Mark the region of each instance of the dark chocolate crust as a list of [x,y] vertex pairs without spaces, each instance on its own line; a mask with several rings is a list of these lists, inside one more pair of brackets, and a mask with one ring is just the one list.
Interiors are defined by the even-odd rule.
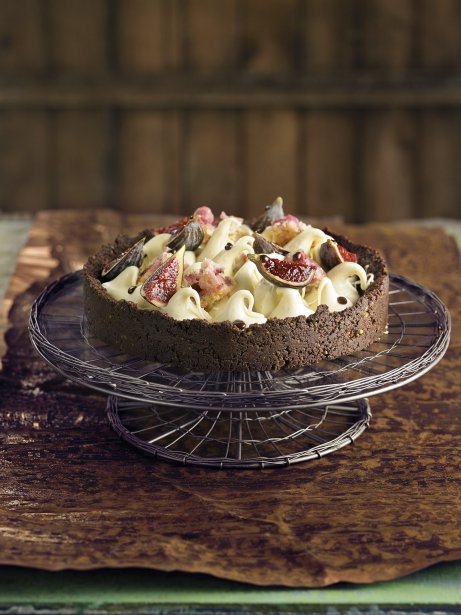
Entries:
[[374,273],[375,280],[354,305],[340,312],[330,312],[325,304],[320,306],[313,315],[267,320],[266,324],[255,324],[243,329],[230,322],[210,323],[197,319],[178,321],[158,311],[141,310],[133,303],[123,300],[117,301],[108,294],[100,282],[100,272],[105,264],[120,254],[149,232],[145,231],[134,237],[119,236],[113,246],[105,246],[87,261],[84,268],[84,299],[86,322],[92,334],[128,354],[145,359],[158,361],[196,370],[277,370],[283,368],[296,368],[353,353],[367,347],[383,335],[387,322],[389,277],[385,263],[377,250],[352,243],[345,237],[326,231],[348,250],[357,254],[359,263]]

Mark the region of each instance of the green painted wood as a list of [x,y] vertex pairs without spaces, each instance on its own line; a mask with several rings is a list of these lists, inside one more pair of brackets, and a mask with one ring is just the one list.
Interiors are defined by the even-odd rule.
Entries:
[[181,573],[171,573],[134,569],[50,572],[11,567],[0,567],[0,606],[23,605],[92,605],[93,609],[107,605],[204,605],[218,607],[232,606],[273,607],[280,605],[296,607],[322,605],[346,605],[360,607],[372,605],[409,607],[420,605],[446,607],[461,605],[461,563],[440,564],[398,580],[367,585],[340,584],[326,589],[291,589],[275,587],[260,587],[222,580],[205,575]]
[[31,226],[31,218],[23,216],[5,215],[0,214],[0,306],[7,288],[9,280],[14,270],[17,257],[27,238],[28,233]]

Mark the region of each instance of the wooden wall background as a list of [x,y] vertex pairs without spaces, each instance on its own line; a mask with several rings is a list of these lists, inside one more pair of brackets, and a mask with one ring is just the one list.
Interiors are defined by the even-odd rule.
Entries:
[[0,210],[18,211],[68,207],[111,207],[133,211],[181,213],[202,204],[242,214],[254,213],[280,193],[291,212],[315,215],[339,214],[349,221],[385,220],[431,216],[461,217],[461,0],[0,0]]

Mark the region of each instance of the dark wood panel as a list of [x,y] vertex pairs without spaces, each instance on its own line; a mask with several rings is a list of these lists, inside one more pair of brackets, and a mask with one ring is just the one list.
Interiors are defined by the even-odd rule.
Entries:
[[245,131],[244,142],[245,146],[244,153],[245,184],[246,190],[245,206],[248,210],[246,214],[258,215],[264,206],[272,202],[276,197],[280,196],[284,199],[286,212],[296,213],[299,205],[298,188],[298,115],[294,112],[289,111],[269,112],[247,112],[244,117],[244,127]]
[[143,212],[159,212],[166,211],[172,213],[179,211],[183,180],[180,176],[181,154],[180,115],[173,113],[147,112],[128,112],[121,115],[120,126],[117,168],[118,181],[117,198],[119,205],[124,211]]
[[0,209],[8,211],[24,211],[33,212],[49,207],[49,192],[50,188],[49,175],[50,152],[49,141],[49,118],[47,113],[40,111],[25,112],[15,111],[0,112]]
[[461,217],[461,180],[460,176],[461,162],[461,116],[460,112],[444,113],[426,111],[422,114],[420,129],[420,141],[418,152],[420,187],[416,207],[418,216],[434,216]]
[[227,213],[244,214],[244,209],[242,167],[240,143],[240,116],[233,112],[198,112],[190,115],[188,120],[185,168],[185,203],[190,212],[196,207],[204,204],[209,205],[217,214],[224,209]]
[[388,221],[409,218],[413,215],[415,198],[416,138],[414,121],[411,115],[404,111],[371,112],[367,115],[361,147],[360,172],[361,182],[360,219],[367,221]]
[[300,199],[302,204],[300,210],[312,217],[319,216],[338,215],[349,221],[355,221],[358,217],[356,188],[357,165],[356,136],[357,128],[354,113],[333,112],[315,112],[307,113],[304,117],[304,148],[305,154],[302,158],[304,162],[301,172],[301,190]]
[[450,73],[454,68],[457,72],[461,66],[461,3],[457,0],[421,0],[419,8],[421,12],[419,22],[419,31],[418,48],[421,63],[424,68],[439,71],[439,74]]
[[[355,112],[343,108],[336,110],[324,110],[320,104],[318,109],[310,109],[302,115],[302,141],[299,151],[300,192],[301,210],[310,216],[339,215],[350,221],[356,219],[357,191],[357,124]],[[358,1],[342,2],[340,0],[310,0],[306,3],[305,28],[306,44],[304,64],[305,73],[334,74],[341,70],[351,75],[356,65],[359,48],[357,37]]]
[[180,0],[123,0],[115,2],[116,20],[116,37],[117,65],[121,71],[133,74],[155,74],[181,67],[183,61],[184,19],[185,2]]
[[0,87],[0,109],[35,109],[40,108],[51,109],[62,108],[71,109],[116,107],[130,109],[244,109],[266,109],[301,108],[309,109],[378,108],[398,107],[403,108],[457,108],[461,106],[461,77],[456,76],[439,84],[432,79],[425,77],[396,81],[375,81],[369,73],[351,75],[344,83],[329,84],[324,80],[282,79],[273,84],[257,81],[240,81],[233,83],[231,79],[224,76],[211,82],[189,76],[182,78],[175,76],[150,82],[133,79],[109,79],[90,84],[84,82],[76,83],[64,83],[60,81],[40,82],[25,82],[21,84],[6,84]]
[[[364,113],[360,156],[361,170],[361,185],[360,214],[364,220],[392,220],[410,217],[413,213],[416,181],[415,164],[416,145],[414,119],[411,110],[391,109]],[[380,74],[397,75],[404,73],[410,69],[412,63],[413,35],[413,2],[409,0],[372,0],[365,5],[363,61],[368,69],[380,69]]]
[[53,133],[55,169],[53,173],[53,206],[94,209],[103,204],[109,205],[110,184],[111,178],[109,174],[112,141],[111,136],[111,119],[108,113],[97,111],[60,111],[55,114],[53,122]]
[[88,76],[97,75],[107,70],[109,66],[109,59],[108,0],[48,0],[48,6],[50,30],[47,34],[50,38],[49,42],[51,55],[50,64],[52,69],[61,72],[72,74],[79,73]]
[[[457,170],[461,100],[461,4],[456,0],[172,0],[5,0],[0,2],[0,112],[3,117],[28,117],[23,127],[16,119],[9,126],[2,120],[4,135],[21,135],[17,141],[9,137],[3,144],[2,198],[9,208],[37,208],[39,203],[61,207],[82,203],[105,206],[109,203],[124,209],[183,212],[197,199],[220,201],[225,209],[255,207],[283,192],[295,211],[317,213],[326,210],[352,220],[399,218],[411,215],[460,215],[461,189]],[[89,117],[113,118],[90,128]],[[78,183],[74,168],[80,169],[83,180]],[[41,118],[39,129],[31,117]]]
[[46,36],[44,18],[42,7],[43,3],[39,0],[1,0],[0,5],[0,72],[3,76],[26,73],[40,73],[46,68],[48,58],[45,37]]
[[238,60],[239,28],[238,20],[239,16],[238,7],[238,0],[189,0],[185,0],[186,10],[185,18],[187,25],[185,40],[185,62],[187,69],[200,74],[207,74],[218,71],[222,74],[236,69]]
[[243,30],[244,34],[241,50],[241,67],[250,74],[271,75],[292,71],[296,63],[297,57],[295,53],[299,38],[298,3],[294,0],[243,0]]
[[356,63],[358,44],[358,34],[357,21],[359,8],[357,0],[310,0],[302,3],[304,10],[302,15],[303,21],[304,42],[302,47],[303,59],[302,65],[307,73],[315,73],[338,74],[345,69],[349,71]]
[[378,70],[381,77],[387,75],[399,76],[406,73],[412,65],[414,58],[414,45],[415,3],[411,0],[368,0],[364,4],[364,32],[363,63],[368,68]]

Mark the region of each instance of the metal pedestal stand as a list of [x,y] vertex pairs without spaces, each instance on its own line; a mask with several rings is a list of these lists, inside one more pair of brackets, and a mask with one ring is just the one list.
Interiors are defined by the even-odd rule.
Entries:
[[398,275],[391,275],[388,333],[369,348],[353,355],[299,369],[274,372],[193,372],[127,356],[88,334],[83,321],[82,272],[76,272],[62,278],[45,289],[32,306],[29,326],[32,342],[39,353],[62,374],[78,383],[108,394],[107,411],[111,426],[129,443],[148,454],[178,463],[212,467],[246,468],[282,466],[321,457],[354,441],[369,424],[371,413],[367,398],[405,384],[421,376],[440,360],[448,347],[450,332],[450,317],[443,303],[430,291]]

